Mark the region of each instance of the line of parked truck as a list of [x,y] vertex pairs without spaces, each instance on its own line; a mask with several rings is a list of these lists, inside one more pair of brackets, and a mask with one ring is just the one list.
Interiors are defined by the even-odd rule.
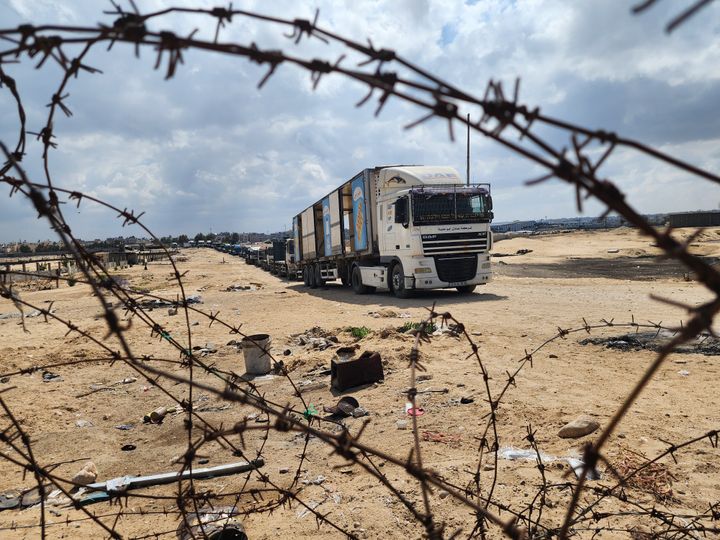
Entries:
[[261,243],[247,244],[221,244],[215,243],[210,246],[221,252],[244,258],[247,264],[254,265],[273,274],[290,279],[301,279],[302,275],[295,261],[293,238],[282,238]]
[[244,257],[246,261],[279,276],[302,280],[308,288],[317,288],[329,281],[339,281],[359,295],[381,288],[386,289],[403,299],[418,289],[454,288],[466,294],[491,280],[490,251],[493,243],[490,225],[493,218],[490,184],[464,183],[455,168],[443,166],[389,166],[365,169],[295,216],[291,237],[263,244],[220,246],[221,251]]

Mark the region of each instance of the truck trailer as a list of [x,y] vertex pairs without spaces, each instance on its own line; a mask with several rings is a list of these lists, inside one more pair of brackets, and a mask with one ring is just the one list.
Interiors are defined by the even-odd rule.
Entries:
[[322,286],[328,281],[339,279],[343,285],[350,285],[356,294],[367,294],[379,287],[388,289],[400,298],[407,298],[414,289],[456,288],[460,293],[468,293],[491,280],[490,255],[492,240],[490,225],[493,217],[490,184],[465,184],[455,168],[435,166],[385,166],[365,169],[293,218],[295,257],[305,285],[311,288]]

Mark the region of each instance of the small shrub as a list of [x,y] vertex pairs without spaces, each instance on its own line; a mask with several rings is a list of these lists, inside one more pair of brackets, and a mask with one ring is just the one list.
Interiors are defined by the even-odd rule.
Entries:
[[363,326],[361,327],[351,327],[349,330],[350,334],[356,339],[361,339],[367,336],[371,331],[368,327]]
[[70,277],[72,278],[68,278],[68,281],[67,279],[68,286],[73,287],[77,282],[74,278]]
[[[414,331],[418,331],[423,324],[419,322],[407,322],[401,327],[397,330],[402,333],[406,333]],[[431,322],[431,323],[426,324],[425,329],[426,333],[431,333],[436,332],[437,328],[436,324]]]

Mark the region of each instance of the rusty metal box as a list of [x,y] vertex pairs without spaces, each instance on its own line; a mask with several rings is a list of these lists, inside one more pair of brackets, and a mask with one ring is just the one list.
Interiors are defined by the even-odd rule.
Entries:
[[365,351],[358,358],[342,361],[334,358],[331,362],[331,386],[340,391],[353,387],[375,382],[380,380],[384,380],[384,375],[381,358],[379,352]]

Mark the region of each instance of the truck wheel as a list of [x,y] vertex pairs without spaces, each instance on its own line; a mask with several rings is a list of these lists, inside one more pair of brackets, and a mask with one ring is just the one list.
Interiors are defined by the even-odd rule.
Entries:
[[314,265],[311,265],[307,267],[308,269],[308,276],[309,286],[312,290],[313,289],[317,288],[317,284],[315,278],[315,276]]
[[308,269],[307,265],[302,268],[302,277],[304,285],[309,287],[309,282]]
[[360,269],[357,265],[352,269],[351,276],[351,284],[354,292],[359,295],[371,293],[374,289],[373,287],[369,287],[363,284]]
[[397,298],[405,299],[411,297],[411,291],[405,288],[404,277],[404,271],[401,263],[397,262],[392,268],[391,273],[391,284],[393,292]]
[[347,287],[350,283],[349,275],[348,271],[344,268],[340,271],[341,276],[340,279],[343,286]]
[[461,294],[469,294],[473,292],[476,288],[476,285],[464,285],[466,286],[462,286],[456,287],[457,291]]
[[324,287],[326,284],[325,280],[322,278],[321,271],[321,266],[319,263],[315,265],[315,282],[317,287]]

